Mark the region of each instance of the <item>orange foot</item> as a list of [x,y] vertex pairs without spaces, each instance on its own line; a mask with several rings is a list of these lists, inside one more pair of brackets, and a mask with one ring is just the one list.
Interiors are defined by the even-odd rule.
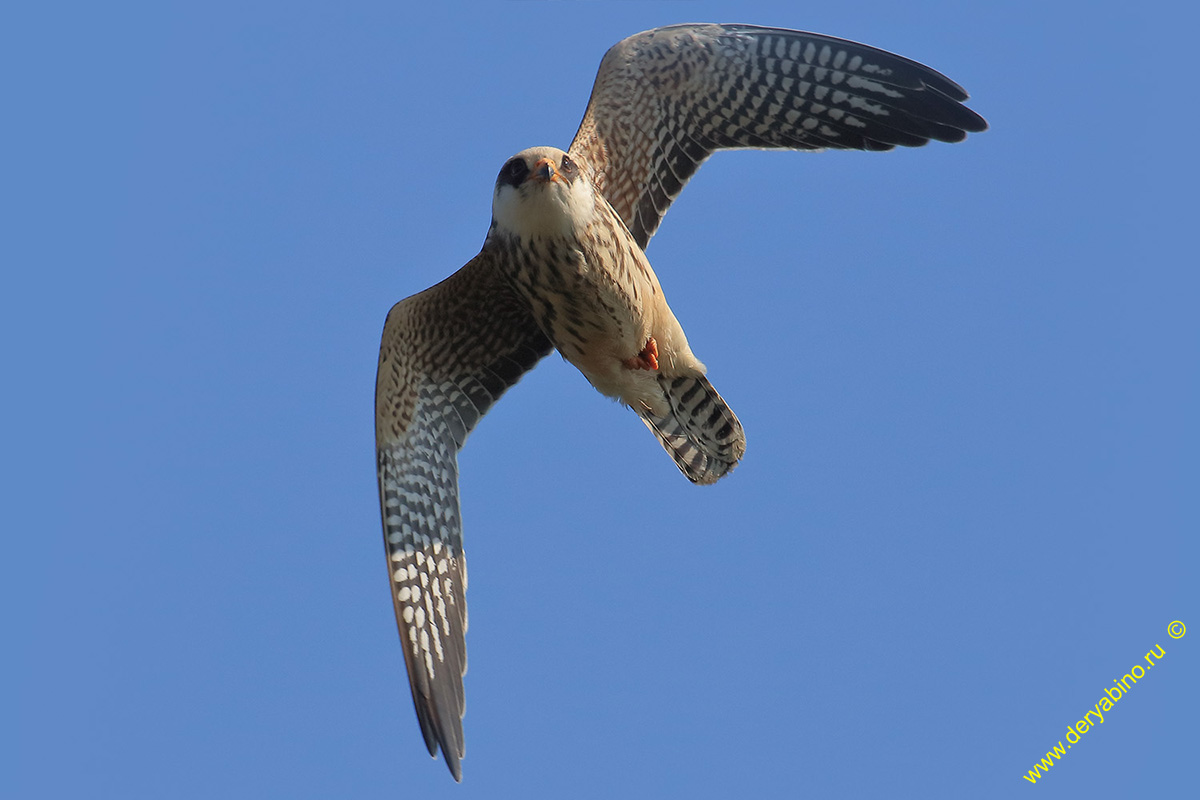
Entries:
[[658,347],[654,338],[650,337],[642,351],[635,356],[624,361],[623,364],[626,368],[635,369],[658,370],[659,366],[658,361]]

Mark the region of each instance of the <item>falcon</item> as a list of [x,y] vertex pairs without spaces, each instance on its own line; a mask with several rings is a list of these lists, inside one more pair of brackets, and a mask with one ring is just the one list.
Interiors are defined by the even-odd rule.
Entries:
[[494,189],[491,225],[480,253],[446,280],[393,306],[383,330],[376,390],[377,465],[382,516],[393,602],[418,723],[431,757],[441,751],[456,782],[462,779],[467,568],[463,545],[456,458],[469,433],[500,396],[554,348],[600,391],[634,410],[691,482],[710,485],[732,471],[745,452],[745,435],[737,417],[706,377],[706,366],[693,354],[644,252],[668,208],[701,163],[717,150],[745,148],[805,150],[844,149],[879,151],[937,141],[954,143],[988,127],[982,117],[962,105],[968,95],[960,86],[930,67],[869,46],[809,32],[744,25],[684,24],[642,32],[617,43],[604,56],[581,124],[568,150],[537,146],[514,155],[501,167]]

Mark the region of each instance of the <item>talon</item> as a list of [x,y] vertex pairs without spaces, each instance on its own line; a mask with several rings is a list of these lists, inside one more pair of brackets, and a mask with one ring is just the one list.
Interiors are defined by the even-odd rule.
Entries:
[[659,366],[658,361],[658,349],[657,344],[654,338],[650,337],[645,346],[637,355],[623,362],[624,366],[630,369],[635,369],[658,370]]

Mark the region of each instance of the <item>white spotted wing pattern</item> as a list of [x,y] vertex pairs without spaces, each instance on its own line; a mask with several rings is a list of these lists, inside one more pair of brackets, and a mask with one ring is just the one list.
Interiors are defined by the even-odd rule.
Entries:
[[441,747],[455,779],[461,779],[463,695],[467,618],[465,596],[467,578],[458,493],[457,454],[474,426],[494,402],[552,348],[526,309],[482,255],[443,282],[394,306],[385,322],[376,387],[377,464],[382,517],[395,612],[417,716],[431,756]]

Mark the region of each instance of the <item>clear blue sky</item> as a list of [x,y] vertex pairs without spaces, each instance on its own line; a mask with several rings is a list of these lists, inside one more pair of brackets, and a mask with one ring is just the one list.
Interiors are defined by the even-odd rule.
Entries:
[[[5,610],[8,666],[3,714],[15,742],[0,758],[0,794],[16,798],[1178,797],[1196,786],[1200,597],[1197,587],[1198,369],[1194,67],[1179,4],[1044,3],[526,2],[461,5],[256,3],[44,5],[5,13],[0,54],[5,78],[3,260]],[[460,787],[423,750],[405,679],[383,562],[374,471],[372,397],[379,332],[390,304],[443,278],[476,254],[488,226],[493,178],[506,157],[527,146],[570,142],[605,48],[638,30],[690,20],[791,26],[868,42],[934,66],[965,86],[993,129],[962,144],[879,154],[723,153],[705,165],[667,217],[648,253],[696,351],[749,434],[745,463],[714,488],[690,486],[634,416],[594,392],[574,369],[552,356],[508,395],[478,428],[460,459],[470,572],[465,781]],[[1156,643],[1165,658],[1033,787],[1021,777]],[[1166,635],[1172,619],[1192,626],[1182,640]]]

